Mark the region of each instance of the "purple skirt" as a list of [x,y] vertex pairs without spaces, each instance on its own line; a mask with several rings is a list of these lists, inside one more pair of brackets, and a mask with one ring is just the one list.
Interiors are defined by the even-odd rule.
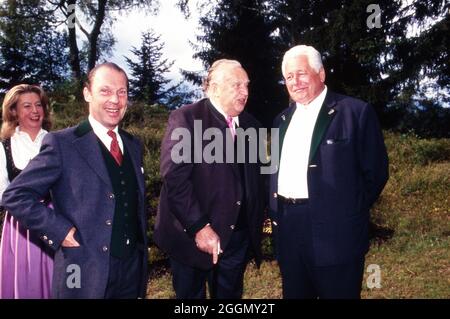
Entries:
[[16,219],[6,212],[0,246],[0,299],[46,299],[51,297],[51,286],[53,270],[53,263],[52,252],[46,247],[42,241],[31,233],[26,229],[20,226]]

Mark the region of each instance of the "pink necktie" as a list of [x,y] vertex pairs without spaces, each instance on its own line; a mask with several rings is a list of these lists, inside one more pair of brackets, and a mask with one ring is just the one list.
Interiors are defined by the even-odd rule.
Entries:
[[118,141],[116,135],[116,133],[111,130],[110,129],[107,133],[112,139],[110,147],[110,152],[113,157],[119,166],[122,164],[122,153],[120,149]]
[[234,139],[236,135],[236,133],[234,125],[233,118],[230,116],[228,116],[226,120],[227,123],[233,138]]

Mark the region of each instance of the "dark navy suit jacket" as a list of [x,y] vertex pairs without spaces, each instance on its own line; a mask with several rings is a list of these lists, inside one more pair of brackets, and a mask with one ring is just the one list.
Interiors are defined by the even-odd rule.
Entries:
[[[110,254],[109,250],[112,230],[111,222],[115,211],[115,200],[113,189],[97,138],[87,120],[78,126],[47,134],[43,142],[40,152],[9,186],[3,195],[3,205],[25,227],[36,233],[55,253],[52,294],[54,298],[103,298],[108,281]],[[142,145],[136,138],[122,130],[118,130],[127,151],[128,151],[137,177],[139,198],[138,213],[141,236],[146,241],[146,223],[144,197],[144,179],[142,165]],[[75,239],[80,243],[80,247],[64,248],[60,246],[72,226],[76,228]],[[141,284],[141,297],[145,296],[146,284],[147,254],[146,243],[144,244],[143,276]],[[81,284],[79,289],[66,283],[75,283],[74,270],[70,265],[79,265]],[[39,201],[50,190],[54,210],[47,207]]]
[[[309,152],[309,165],[307,175],[307,182],[309,194],[309,203],[312,214],[312,238],[315,266],[328,266],[346,263],[364,256],[369,246],[368,232],[369,218],[369,210],[380,194],[388,178],[388,159],[382,134],[376,114],[370,105],[360,100],[328,91],[316,121]],[[293,104],[274,119],[274,127],[279,128],[280,144],[280,155],[282,149],[283,139],[297,105]],[[278,207],[277,194],[278,170],[270,177],[270,210],[276,221]]]

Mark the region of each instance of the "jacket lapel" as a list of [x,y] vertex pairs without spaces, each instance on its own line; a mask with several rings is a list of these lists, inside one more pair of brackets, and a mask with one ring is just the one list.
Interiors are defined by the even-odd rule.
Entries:
[[[243,168],[243,176],[240,175],[238,164],[234,164],[235,173],[239,175],[241,179],[241,183],[245,188],[246,190],[250,190],[253,188],[249,181],[255,180],[254,173],[254,168],[252,164],[248,165],[250,162],[250,143],[258,143],[257,150],[259,150],[259,132],[257,131],[256,141],[251,140],[252,137],[246,136],[244,141],[244,145],[245,159],[246,163]],[[248,114],[243,112],[239,116],[239,128],[245,131],[250,128],[258,129],[258,127],[255,127],[253,123],[248,116]],[[246,194],[246,199],[248,203],[251,203],[251,191],[246,191],[245,196]],[[259,153],[255,155],[259,158]],[[236,146],[235,150],[239,149]]]
[[140,195],[143,195],[145,186],[144,187],[143,179],[139,177],[143,174],[141,170],[139,155],[140,154],[139,150],[136,149],[136,145],[132,140],[130,136],[126,133],[123,130],[119,129],[119,133],[126,149],[129,153],[133,166],[138,184],[140,192],[139,191]]
[[313,132],[311,142],[309,159],[309,163],[311,163],[315,156],[319,146],[328,127],[331,121],[337,112],[333,107],[336,103],[332,96],[331,92],[328,92],[324,102],[319,112]]
[[75,134],[77,137],[73,142],[74,147],[76,148],[80,155],[98,176],[103,180],[105,184],[112,187],[110,180],[101,152],[97,137],[96,137],[88,120],[87,120],[79,124],[75,131]]

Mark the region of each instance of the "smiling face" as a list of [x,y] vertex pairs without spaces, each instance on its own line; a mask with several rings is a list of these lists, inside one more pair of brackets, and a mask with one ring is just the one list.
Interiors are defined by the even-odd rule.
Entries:
[[305,105],[310,103],[314,99],[324,90],[325,72],[323,68],[320,69],[318,73],[309,65],[307,57],[304,54],[299,56],[290,58],[286,61],[285,72],[284,74],[286,86],[291,97],[294,101]]
[[211,84],[212,94],[213,99],[218,102],[219,105],[228,116],[237,116],[244,110],[248,97],[248,88],[249,80],[246,71],[241,67],[233,65],[223,65],[220,69],[216,71],[217,73]]
[[85,87],[83,91],[84,97],[89,104],[89,112],[93,117],[95,119],[106,128],[112,130],[118,125],[124,116],[127,106],[128,97],[127,86],[127,80],[125,74],[108,66],[103,66],[97,69],[93,77],[89,88]]
[[33,92],[25,93],[20,95],[17,101],[16,106],[13,112],[16,112],[16,114],[20,130],[27,133],[31,136],[35,136],[36,133],[41,129],[44,116],[44,109],[40,99],[39,95]]

